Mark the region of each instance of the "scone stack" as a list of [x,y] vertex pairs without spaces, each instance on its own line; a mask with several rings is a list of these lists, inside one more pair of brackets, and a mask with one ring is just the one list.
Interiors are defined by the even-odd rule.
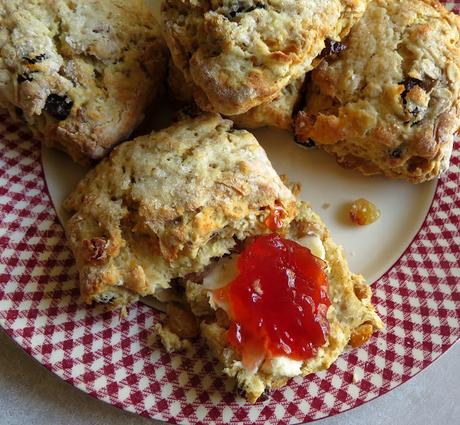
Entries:
[[[320,147],[336,157],[339,164],[362,172],[422,182],[436,177],[447,169],[455,132],[460,128],[460,19],[433,0],[216,1],[164,0],[159,25],[144,2],[97,1],[44,0],[0,1],[0,104],[18,119],[25,121],[42,143],[63,149],[79,162],[92,163],[103,158],[80,183],[64,204],[72,216],[66,225],[66,233],[78,267],[82,298],[89,304],[95,302],[123,310],[143,296],[153,297],[167,314],[165,320],[154,327],[167,351],[184,350],[200,336],[250,402],[295,376],[327,369],[347,347],[360,347],[383,325],[371,302],[371,290],[362,277],[350,271],[340,247],[335,244],[323,222],[304,201],[296,199],[297,187],[280,178],[254,136],[244,129],[268,125],[293,130],[297,143]],[[187,117],[165,129],[124,142],[140,122],[166,83],[174,97],[201,110],[196,117]]]

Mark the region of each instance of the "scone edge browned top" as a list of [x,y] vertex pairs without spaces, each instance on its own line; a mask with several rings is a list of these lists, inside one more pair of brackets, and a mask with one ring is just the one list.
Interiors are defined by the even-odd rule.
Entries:
[[[256,139],[246,131],[232,129],[232,123],[214,114],[207,114],[194,119],[187,119],[159,132],[122,144],[85,177],[66,201],[65,206],[73,215],[66,225],[66,233],[79,270],[83,298],[88,302],[95,300],[126,304],[139,295],[149,295],[168,287],[172,279],[201,271],[214,258],[228,253],[237,242],[251,234],[268,231],[265,221],[275,209],[280,209],[287,225],[295,214],[295,200],[289,189],[282,183]],[[104,293],[110,294],[111,300],[105,298]]]

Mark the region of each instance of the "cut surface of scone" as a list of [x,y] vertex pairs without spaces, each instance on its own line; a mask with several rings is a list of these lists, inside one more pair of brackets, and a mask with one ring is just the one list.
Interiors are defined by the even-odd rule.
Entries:
[[26,121],[37,138],[49,146],[57,147],[67,152],[77,161],[84,162],[99,159],[114,145],[126,139],[143,118],[145,109],[156,95],[165,76],[167,60],[167,49],[161,38],[158,24],[143,0],[130,1],[110,0],[77,2],[70,0],[0,0],[0,106],[9,110],[13,117]]
[[186,81],[192,85],[195,101],[202,110],[217,112],[226,115],[237,115],[279,97],[284,87],[309,71],[324,48],[326,39],[340,40],[363,14],[368,0],[285,0],[280,1],[266,0],[220,1],[166,0],[162,7],[162,22],[164,34],[175,65],[184,73]]
[[[226,116],[231,119],[237,127],[242,128],[251,129],[269,126],[286,130],[290,130],[292,127],[293,116],[301,102],[305,77],[303,74],[283,88],[279,96],[271,101],[262,104],[242,114]],[[168,77],[168,85],[175,99],[186,104],[194,104],[192,85],[186,81],[182,72],[170,61]]]
[[66,226],[67,239],[74,254],[79,272],[82,298],[87,302],[97,301],[107,303],[114,307],[128,304],[140,296],[152,295],[160,300],[174,283],[175,279],[202,272],[213,260],[231,252],[238,243],[251,235],[269,231],[267,220],[287,220],[295,214],[296,205],[294,195],[281,181],[255,138],[246,131],[233,129],[231,121],[223,119],[218,114],[206,114],[194,119],[185,119],[163,130],[120,145],[85,177],[65,202],[65,207],[73,214]]
[[223,367],[223,372],[236,380],[239,390],[252,403],[267,391],[285,385],[290,378],[327,369],[347,347],[360,347],[383,325],[371,302],[371,290],[362,277],[351,273],[341,250],[332,240],[324,224],[305,202],[299,202],[296,217],[271,234],[251,237],[231,254],[215,261],[204,273],[183,280],[187,305],[184,309],[175,304],[167,311],[168,317],[166,324],[157,324],[156,329],[166,348],[171,351],[187,348],[192,328],[200,328],[200,334]]
[[455,134],[460,127],[460,17],[447,11],[439,2],[431,0],[377,0],[370,3],[363,17],[352,30],[344,43],[348,48],[335,57],[324,60],[312,73],[311,85],[307,88],[306,105],[296,118],[295,129],[298,141],[314,143],[336,157],[339,164],[345,167],[360,170],[364,175],[383,174],[391,178],[403,178],[415,183],[426,181],[441,175],[448,168]]

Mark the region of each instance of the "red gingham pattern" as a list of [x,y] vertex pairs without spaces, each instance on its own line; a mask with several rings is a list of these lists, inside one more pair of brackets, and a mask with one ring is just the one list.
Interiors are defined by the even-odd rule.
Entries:
[[454,343],[460,336],[460,213],[460,156],[457,145],[449,172],[440,180],[434,201],[424,225],[411,245],[390,271],[373,285],[374,302],[387,327],[365,347],[345,353],[327,372],[314,374],[305,379],[295,378],[287,387],[273,392],[270,398],[250,406],[241,399],[235,399],[232,381],[220,375],[218,366],[200,345],[187,354],[167,354],[153,336],[152,328],[159,314],[140,302],[129,308],[129,316],[122,320],[117,313],[107,313],[100,307],[88,308],[79,300],[76,269],[46,188],[41,163],[39,146],[24,129],[18,128],[5,115],[0,118],[0,324],[15,341],[46,367],[73,385],[115,406],[160,420],[181,424],[242,422],[249,423],[298,423],[329,416],[359,405],[389,391],[425,368]]

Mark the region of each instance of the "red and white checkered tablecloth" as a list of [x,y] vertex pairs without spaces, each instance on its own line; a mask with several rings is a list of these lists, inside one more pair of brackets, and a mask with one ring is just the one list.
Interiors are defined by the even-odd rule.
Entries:
[[[293,380],[287,387],[273,392],[270,398],[250,406],[241,399],[235,399],[232,382],[221,375],[218,366],[203,347],[197,346],[188,354],[167,354],[151,334],[158,313],[140,302],[131,307],[127,318],[120,320],[118,313],[103,312],[102,307],[88,308],[80,302],[75,267],[46,188],[38,145],[25,130],[17,127],[5,115],[0,118],[0,324],[12,338],[43,365],[73,385],[115,406],[157,419],[181,424],[242,422],[251,423],[296,423],[317,419],[350,409],[385,393],[420,372],[453,344],[460,336],[460,155],[458,141],[449,172],[440,180],[433,204],[422,228],[408,249],[389,272],[374,284],[374,301],[387,326],[367,346],[344,354],[328,371]],[[447,3],[460,9],[460,1]]]

